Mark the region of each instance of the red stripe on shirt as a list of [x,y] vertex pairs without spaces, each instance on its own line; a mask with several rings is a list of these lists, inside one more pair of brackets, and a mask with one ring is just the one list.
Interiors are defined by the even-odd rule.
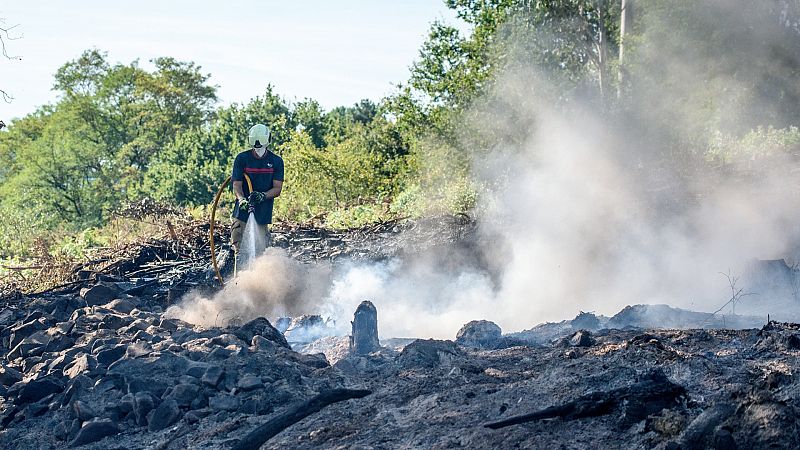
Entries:
[[253,173],[257,174],[270,173],[274,173],[274,168],[251,168],[247,167],[244,169],[245,173]]

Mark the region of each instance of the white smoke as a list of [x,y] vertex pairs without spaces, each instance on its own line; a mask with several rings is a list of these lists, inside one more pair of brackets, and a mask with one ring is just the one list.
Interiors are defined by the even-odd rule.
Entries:
[[[506,72],[463,125],[465,135],[477,127],[510,136],[492,150],[474,148],[472,177],[483,188],[475,211],[480,224],[476,245],[480,264],[470,260],[442,263],[462,256],[449,250],[378,263],[352,262],[333,268],[302,266],[273,249],[257,261],[252,272],[243,273],[240,281],[210,298],[194,295],[168,312],[190,322],[213,326],[222,310],[241,317],[318,314],[333,318],[341,334],[347,334],[354,310],[363,299],[376,303],[381,337],[426,337],[453,338],[460,326],[473,319],[495,320],[507,332],[529,328],[540,322],[572,318],[581,310],[610,315],[629,304],[666,304],[701,311],[714,311],[729,299],[729,280],[719,273],[742,274],[751,258],[774,259],[792,255],[800,239],[800,211],[791,171],[762,168],[747,179],[727,177],[702,165],[686,177],[678,161],[654,161],[659,133],[670,134],[676,127],[694,130],[703,127],[693,122],[698,104],[680,105],[673,98],[702,98],[687,93],[706,68],[705,62],[663,52],[658,77],[673,81],[654,88],[630,113],[639,120],[609,119],[592,106],[562,105],[536,67],[521,66]],[[800,316],[798,304],[776,304],[767,292],[748,297],[736,312],[791,318]],[[729,123],[747,115],[747,111],[719,109],[720,122]],[[748,91],[733,75],[718,75],[715,84]],[[756,41],[743,44],[742,54],[755,58],[765,52]]]
[[190,323],[207,327],[219,327],[248,321],[257,317],[273,318],[300,315],[309,310],[313,310],[323,296],[329,279],[329,270],[325,265],[306,266],[288,257],[282,249],[268,248],[264,254],[254,260],[248,270],[241,271],[236,278],[228,282],[223,289],[212,295],[207,295],[201,292],[190,292],[179,303],[168,308],[165,313],[167,317],[174,317]]

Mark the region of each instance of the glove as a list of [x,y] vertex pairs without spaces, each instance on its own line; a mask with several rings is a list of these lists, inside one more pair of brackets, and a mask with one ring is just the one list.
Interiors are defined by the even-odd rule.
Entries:
[[260,192],[252,192],[248,200],[251,204],[255,205],[259,204],[265,200],[266,199],[266,195],[264,193]]
[[250,205],[247,199],[239,199],[239,210],[242,211],[246,211],[248,210]]

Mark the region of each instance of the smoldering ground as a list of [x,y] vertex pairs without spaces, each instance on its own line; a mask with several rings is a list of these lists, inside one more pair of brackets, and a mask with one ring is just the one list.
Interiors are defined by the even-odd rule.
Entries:
[[[800,68],[795,34],[790,34],[772,15],[720,2],[711,2],[694,19],[720,30],[741,25],[749,13],[747,30],[719,54],[691,47],[697,38],[654,13],[646,26],[671,30],[670,39],[654,40],[643,46],[624,114],[609,116],[594,98],[574,96],[567,103],[546,69],[512,62],[461,123],[464,139],[459,148],[472,154],[471,178],[480,188],[475,213],[481,227],[475,245],[482,264],[462,263],[443,267],[441,262],[460,254],[431,255],[378,263],[348,263],[332,269],[303,266],[271,250],[252,270],[211,298],[190,296],[170,313],[190,322],[213,326],[221,313],[244,317],[310,313],[332,316],[344,334],[357,303],[370,298],[378,308],[382,336],[453,337],[458,328],[471,319],[495,320],[506,332],[530,327],[542,321],[567,319],[584,310],[610,315],[629,304],[660,303],[702,311],[715,311],[730,299],[730,281],[720,273],[744,276],[751,259],[795,258],[800,241],[800,197],[796,155],[765,152],[765,158],[728,161],[722,171],[704,155],[715,133],[740,133],[762,123],[793,124],[782,103],[770,101],[778,88],[793,79],[780,79],[786,67]],[[758,292],[741,300],[735,311],[796,320],[800,315],[797,299],[778,299],[770,292]],[[666,137],[695,146],[679,155],[664,146]],[[487,139],[473,139],[485,132]]]

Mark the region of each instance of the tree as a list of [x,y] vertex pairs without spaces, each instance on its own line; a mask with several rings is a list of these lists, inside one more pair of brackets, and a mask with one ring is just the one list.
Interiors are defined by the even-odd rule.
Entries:
[[[10,26],[6,25],[6,22],[4,18],[0,18],[0,50],[4,58],[11,60],[20,60],[22,57],[9,55],[6,41],[18,39],[19,38],[11,34],[10,34],[17,25]],[[14,98],[6,91],[0,88],[0,94],[5,102],[10,103]]]
[[318,102],[312,99],[307,99],[294,105],[292,113],[292,120],[303,130],[308,134],[312,142],[316,147],[321,148],[326,145],[324,137],[326,133],[325,125],[323,117],[324,113]]
[[216,100],[215,88],[207,85],[208,75],[203,75],[193,63],[182,63],[170,58],[154,59],[155,70],[149,73],[134,62],[128,65],[107,63],[105,54],[96,50],[90,50],[59,68],[56,74],[54,88],[62,93],[59,101],[13,123],[0,141],[0,158],[5,164],[0,176],[3,204],[20,206],[77,227],[101,224],[109,210],[138,196],[141,183],[155,155],[173,143],[184,131],[201,127],[212,113],[211,108]]

